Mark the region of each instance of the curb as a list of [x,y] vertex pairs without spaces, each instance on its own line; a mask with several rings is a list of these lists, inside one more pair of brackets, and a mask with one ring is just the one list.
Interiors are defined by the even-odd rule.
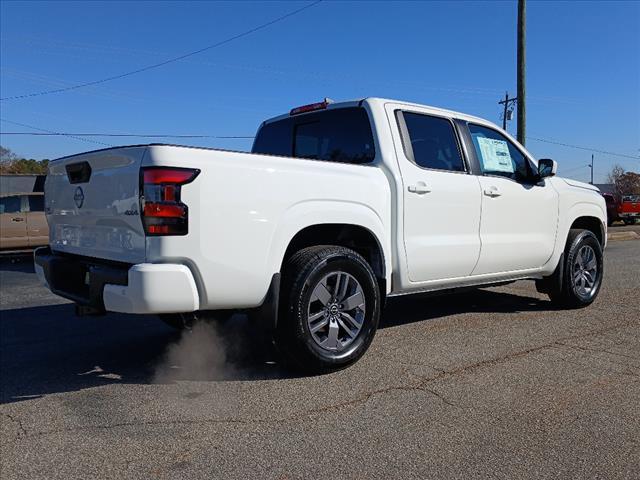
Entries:
[[633,231],[623,231],[625,232],[620,232],[608,233],[607,238],[610,241],[617,241],[636,240],[640,240],[640,235]]

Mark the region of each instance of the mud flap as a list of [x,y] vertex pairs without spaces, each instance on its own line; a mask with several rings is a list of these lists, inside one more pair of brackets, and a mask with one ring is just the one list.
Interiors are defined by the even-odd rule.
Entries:
[[562,253],[557,266],[553,273],[549,276],[539,280],[536,280],[535,284],[538,292],[551,295],[560,295],[563,287],[564,253]]

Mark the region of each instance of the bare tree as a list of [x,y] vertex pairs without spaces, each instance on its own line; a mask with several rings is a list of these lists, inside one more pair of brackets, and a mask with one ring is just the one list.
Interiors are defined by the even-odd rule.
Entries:
[[640,194],[640,174],[633,172],[626,172],[623,167],[618,164],[615,164],[607,176],[607,182],[614,185],[615,194],[620,198],[623,195],[636,194]]
[[8,148],[6,148],[2,146],[0,146],[0,162],[9,162],[14,160],[18,157]]

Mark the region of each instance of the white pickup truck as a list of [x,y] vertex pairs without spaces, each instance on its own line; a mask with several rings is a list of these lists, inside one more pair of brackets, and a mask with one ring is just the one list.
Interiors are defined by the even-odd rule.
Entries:
[[397,295],[500,284],[529,278],[556,303],[571,307],[587,306],[596,298],[603,279],[603,252],[606,240],[606,203],[594,186],[556,176],[556,161],[535,159],[507,133],[486,120],[451,111],[398,101],[371,98],[341,103],[326,101],[294,109],[260,125],[251,153],[158,144],[112,148],[62,158],[51,162],[45,188],[45,206],[50,229],[50,245],[35,251],[36,272],[53,293],[75,300],[81,313],[121,312],[139,314],[159,314],[172,325],[187,325],[194,319],[235,311],[251,311],[272,333],[276,344],[287,359],[308,370],[323,371],[344,367],[356,361],[372,343],[385,299]]

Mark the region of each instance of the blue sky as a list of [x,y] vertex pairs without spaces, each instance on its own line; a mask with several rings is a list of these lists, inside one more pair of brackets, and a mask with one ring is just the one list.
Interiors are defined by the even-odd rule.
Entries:
[[[516,94],[516,2],[346,2],[326,1],[295,16],[236,41],[164,67],[92,87],[58,94],[0,102],[1,118],[53,131],[163,134],[252,135],[262,119],[288,111],[291,107],[329,97],[338,100],[374,96],[396,98],[458,110],[500,122],[498,102],[506,90]],[[0,88],[4,97],[51,89],[113,76],[211,45],[311,2],[42,2],[2,2],[1,7]],[[528,136],[640,157],[640,2],[633,2],[527,2]],[[2,135],[1,144],[28,158],[52,158],[101,146],[69,138]],[[561,173],[582,180],[589,179],[590,152],[529,139],[526,146],[535,156],[558,159]],[[602,181],[610,166],[617,162],[629,170],[640,171],[640,160],[596,153],[596,182]],[[252,141],[229,139],[192,139],[168,142],[248,150]],[[147,143],[145,139],[93,138],[108,144]],[[32,131],[2,121],[1,132]],[[508,128],[515,135],[515,120]]]

